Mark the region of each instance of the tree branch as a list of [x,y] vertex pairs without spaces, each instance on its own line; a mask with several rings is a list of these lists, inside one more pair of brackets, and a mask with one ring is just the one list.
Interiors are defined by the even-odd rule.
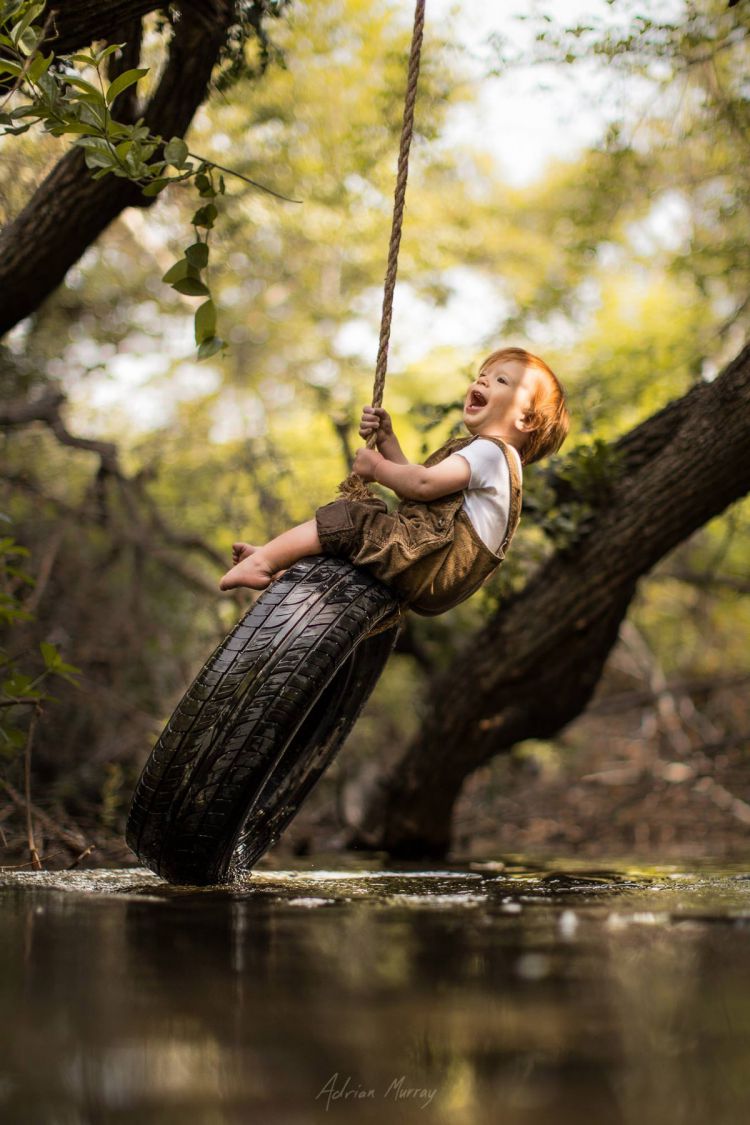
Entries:
[[65,3],[52,3],[49,9],[53,16],[53,25],[39,47],[45,54],[52,50],[56,55],[69,54],[87,46],[98,40],[116,41],[113,33],[124,25],[164,6],[161,0],[65,0]]
[[484,763],[523,739],[552,737],[586,708],[639,582],[662,556],[750,490],[750,345],[712,383],[700,383],[617,441],[625,469],[613,486],[611,501],[598,513],[576,548],[557,552],[516,596],[508,600],[471,641],[471,662],[462,654],[428,685],[430,707],[410,749],[380,783],[352,843],[383,848],[396,855],[443,855],[449,843],[451,810],[465,778]]
[[[14,429],[40,422],[46,425],[61,444],[96,454],[101,461],[96,483],[101,486],[103,477],[112,477],[117,481],[128,512],[127,530],[118,530],[118,537],[134,546],[141,546],[154,558],[171,569],[185,582],[195,588],[216,595],[218,590],[200,575],[192,571],[165,550],[163,544],[181,550],[197,551],[213,564],[223,569],[228,565],[222,555],[197,535],[178,532],[168,526],[154,501],[145,490],[143,473],[130,478],[121,471],[117,446],[113,443],[79,437],[70,433],[60,413],[66,397],[58,389],[50,388],[36,400],[12,400],[0,405],[0,429]],[[45,499],[65,509],[71,518],[98,524],[102,523],[100,510],[86,513],[45,494]],[[16,485],[41,494],[30,478],[3,472],[3,478]],[[144,508],[148,518],[142,518]]]
[[[0,234],[0,291],[4,292],[0,315],[0,336],[32,313],[64,278],[68,270],[126,206],[149,207],[155,199],[144,197],[139,187],[115,176],[92,180],[79,148],[66,153],[41,184],[25,208]],[[233,0],[208,0],[192,3],[183,0],[169,47],[168,60],[161,79],[144,112],[145,123],[153,134],[169,137],[183,135],[207,93],[212,71],[236,14]],[[102,37],[102,26],[93,29],[93,11],[100,7],[86,0],[68,6],[78,12],[92,38]],[[140,10],[135,3],[104,5],[110,16],[116,9],[117,27]]]
[[[162,544],[141,523],[134,527],[126,525],[116,529],[118,546],[138,547],[146,550],[149,557],[169,571],[170,575],[196,591],[217,598],[221,596],[217,584],[212,582],[201,574],[185,564],[179,556]],[[28,492],[56,509],[78,525],[99,526],[101,522],[98,512],[76,507],[46,492],[28,475],[2,471],[2,478],[9,484]],[[227,563],[206,544],[196,539],[195,543],[204,552],[219,561],[222,568],[226,569]],[[182,548],[181,537],[175,534],[170,545]]]
[[78,437],[70,433],[65,424],[59,410],[66,400],[65,395],[56,388],[48,388],[40,398],[29,400],[17,400],[0,404],[0,428],[8,429],[26,426],[34,422],[41,422],[49,427],[61,444],[95,453],[99,456],[102,470],[115,476],[121,476],[117,447],[113,443]]

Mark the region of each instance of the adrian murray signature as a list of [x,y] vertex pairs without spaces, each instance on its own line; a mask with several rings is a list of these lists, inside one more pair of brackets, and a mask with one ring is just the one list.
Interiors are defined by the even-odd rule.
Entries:
[[326,1097],[326,1111],[330,1110],[331,1102],[344,1101],[374,1100],[379,1096],[397,1101],[409,1100],[420,1103],[419,1108],[423,1109],[429,1107],[437,1092],[437,1088],[415,1087],[408,1085],[405,1074],[393,1079],[388,1086],[379,1093],[375,1088],[354,1084],[350,1075],[341,1078],[336,1071],[326,1081],[316,1096],[316,1100]]

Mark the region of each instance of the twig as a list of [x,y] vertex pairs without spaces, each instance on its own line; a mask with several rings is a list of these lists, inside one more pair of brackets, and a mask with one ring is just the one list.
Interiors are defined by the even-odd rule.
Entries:
[[30,783],[30,772],[31,754],[34,735],[40,711],[38,703],[31,717],[24,753],[24,778],[26,813],[27,842],[33,870],[41,870],[42,866],[36,846],[33,831],[33,824],[31,812]]
[[668,571],[666,570],[650,576],[652,581],[680,581],[701,589],[716,590],[728,590],[742,595],[750,594],[750,580],[744,579],[739,576],[728,574],[718,574],[714,572],[701,573],[693,571],[688,568],[676,567]]
[[68,866],[67,870],[75,869],[84,858],[85,858],[96,848],[96,844],[91,844],[82,851]]
[[[689,696],[695,693],[713,692],[729,687],[744,686],[750,682],[750,673],[733,675],[707,677],[681,678],[668,681],[667,686],[671,692]],[[616,692],[602,697],[591,702],[586,709],[586,715],[604,715],[646,706],[653,701],[653,692],[649,689]]]
[[673,754],[679,759],[691,750],[691,742],[682,722],[679,708],[675,693],[671,690],[660,663],[642,632],[638,630],[631,620],[625,618],[620,627],[620,641],[629,650],[637,669],[646,681],[647,685],[653,696],[653,708],[657,729],[668,743]]
[[[44,829],[47,834],[58,840],[63,844],[76,856],[79,852],[88,845],[86,839],[82,834],[65,829],[60,825],[47,813],[32,804],[31,810],[35,819]],[[6,792],[17,807],[22,810],[26,809],[27,803],[23,796],[9,783],[3,779],[0,779],[0,785]]]
[[300,204],[304,201],[288,197],[230,168],[220,165],[211,159],[189,151],[187,156],[200,161],[230,175],[234,176],[259,189],[286,202]]
[[750,825],[750,804],[737,797],[723,786],[709,777],[702,777],[693,787],[695,791],[705,794],[717,807],[728,812],[743,824]]
[[36,581],[30,595],[24,603],[24,609],[35,614],[47,586],[65,534],[65,526],[61,525],[54,534],[40,565]]
[[[21,870],[32,865],[31,860],[23,863],[15,864],[0,865],[0,871],[4,871]],[[47,857],[48,860],[55,858],[62,853],[58,851],[50,853]]]

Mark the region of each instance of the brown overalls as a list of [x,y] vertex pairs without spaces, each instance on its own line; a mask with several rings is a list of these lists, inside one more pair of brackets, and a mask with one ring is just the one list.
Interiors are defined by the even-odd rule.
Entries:
[[[336,500],[318,509],[315,514],[318,533],[324,553],[343,558],[368,571],[392,589],[407,607],[424,616],[439,615],[470,597],[502,561],[518,524],[521,506],[521,482],[515,458],[501,439],[491,438],[504,454],[510,472],[511,488],[507,535],[496,554],[481,540],[463,509],[464,490],[427,502],[403,500],[391,514],[385,502],[375,497],[364,501]],[[450,440],[427,459],[423,464],[428,468],[470,444],[475,437]]]

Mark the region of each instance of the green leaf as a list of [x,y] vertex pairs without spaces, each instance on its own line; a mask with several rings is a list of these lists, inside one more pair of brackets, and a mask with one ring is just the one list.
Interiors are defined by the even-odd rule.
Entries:
[[97,65],[114,53],[119,50],[121,50],[127,45],[124,43],[117,44],[111,44],[96,54],[95,66]]
[[185,251],[185,257],[196,269],[200,270],[207,266],[209,255],[209,248],[207,243],[198,241],[190,246]]
[[111,152],[96,151],[90,149],[85,151],[84,158],[86,165],[89,169],[108,171],[117,167],[116,161]]
[[31,56],[37,48],[41,35],[36,29],[29,27],[23,33],[20,37],[18,44],[19,49],[27,56]]
[[166,161],[174,166],[179,168],[185,165],[189,151],[185,141],[178,137],[173,137],[166,145],[164,151],[164,156]]
[[18,46],[20,41],[27,29],[29,29],[34,20],[44,11],[45,5],[44,1],[32,5],[20,21],[11,29],[11,38],[15,46]]
[[32,82],[37,82],[43,73],[44,74],[51,64],[54,57],[52,52],[46,59],[41,53],[33,60],[28,70],[28,75]]
[[107,122],[106,133],[110,138],[125,137],[134,141],[138,139],[132,125],[125,125],[109,118]]
[[195,182],[201,197],[207,198],[211,198],[215,197],[217,193],[213,188],[209,176],[204,173],[200,173],[196,178]]
[[197,210],[192,219],[192,224],[197,227],[211,229],[218,214],[217,207],[213,204],[209,204]]
[[80,106],[80,120],[85,123],[94,125],[99,132],[103,129],[106,118],[106,107],[102,101],[100,105],[84,104]]
[[213,301],[209,299],[196,310],[195,317],[195,339],[197,344],[201,344],[210,339],[215,338],[216,322],[216,308]]
[[15,63],[5,59],[0,60],[0,73],[8,73],[16,77],[21,75],[23,71],[21,66]]
[[32,687],[34,681],[31,676],[14,671],[2,684],[2,690],[6,697],[18,698],[23,696],[37,698],[42,695]]
[[69,120],[49,131],[55,131],[55,135],[60,135],[70,133],[85,135],[91,136],[97,134],[98,130],[96,126],[77,121]]
[[115,98],[126,89],[137,82],[142,77],[148,73],[148,68],[137,68],[128,70],[117,76],[108,88],[106,95],[107,104],[111,105]]
[[87,167],[97,169],[111,169],[118,166],[111,144],[101,137],[79,136],[72,142],[73,146],[83,147],[85,155],[85,160]]
[[176,263],[163,275],[162,280],[168,284],[173,284],[188,277],[197,277],[197,271],[185,257]]
[[189,276],[174,283],[172,287],[178,292],[184,295],[193,296],[207,296],[209,293],[207,286],[197,278]]
[[12,110],[10,115],[12,119],[31,117],[38,118],[44,116],[44,110],[35,105],[23,105]]
[[200,345],[198,349],[197,358],[201,360],[209,358],[225,347],[225,342],[219,337],[213,336],[204,340]]
[[54,671],[62,665],[62,659],[55,645],[45,642],[40,642],[40,649],[45,665],[48,671]]
[[97,60],[92,55],[84,53],[77,53],[72,56],[72,61],[86,65],[97,66]]
[[59,100],[61,94],[60,79],[55,75],[45,71],[38,79],[38,83],[47,98],[53,103]]
[[21,750],[25,747],[26,739],[26,734],[17,727],[6,727],[0,732],[5,740],[5,745],[0,751],[6,758],[13,756],[15,752]]
[[[65,681],[76,687],[80,686],[79,681],[80,671],[79,669],[75,669],[71,672],[64,670],[71,666],[65,665],[64,668],[59,669],[56,674]],[[52,699],[55,697],[50,697],[48,698]]]
[[90,83],[76,74],[65,73],[64,77],[64,81],[74,86],[90,99],[93,104],[104,106],[105,100],[101,92]]
[[157,178],[143,188],[142,195],[149,197],[155,197],[169,184],[170,180],[167,178]]

